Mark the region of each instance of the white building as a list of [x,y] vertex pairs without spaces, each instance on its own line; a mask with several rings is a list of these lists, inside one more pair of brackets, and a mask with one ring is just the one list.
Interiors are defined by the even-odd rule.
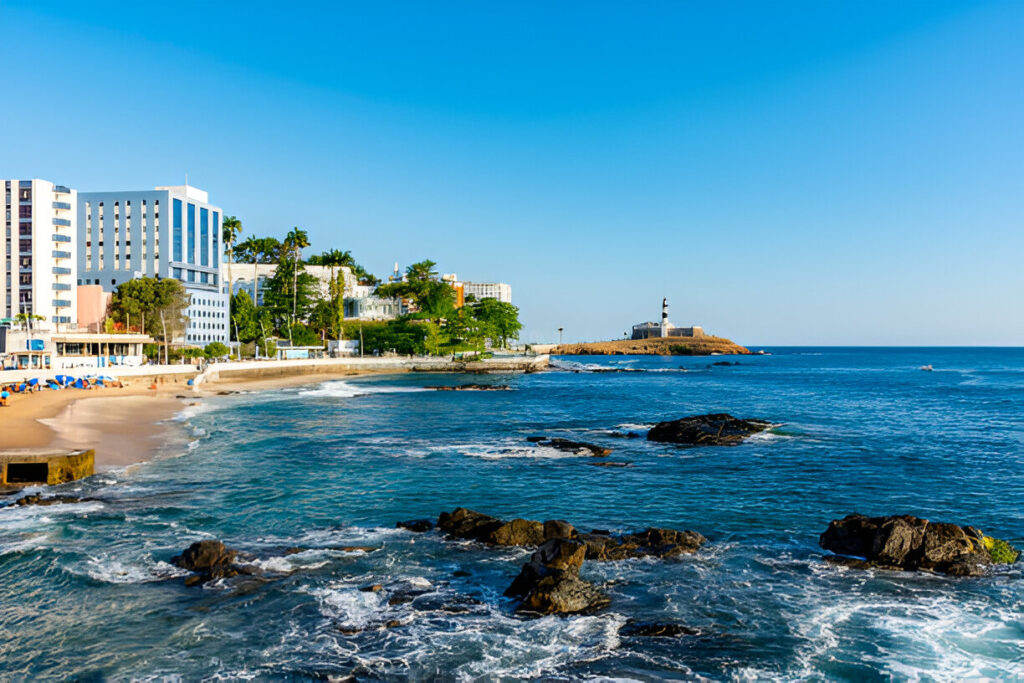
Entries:
[[[233,295],[245,290],[257,305],[262,305],[266,282],[276,274],[277,264],[230,263],[224,265],[224,279],[231,282]],[[355,278],[348,267],[334,267],[314,265],[304,265],[304,272],[317,279],[318,294],[323,297],[330,296],[332,277],[336,279],[339,274],[344,275],[344,296],[349,296],[356,284]]]
[[99,284],[107,291],[113,291],[120,283],[139,277],[173,278],[182,281],[192,300],[186,314],[189,320],[184,339],[186,343],[201,346],[214,341],[227,343],[229,339],[229,298],[222,281],[222,209],[209,203],[208,193],[188,185],[158,187],[151,191],[85,192],[78,193],[78,284]]
[[461,292],[460,302],[472,294],[477,301],[489,298],[511,304],[511,288],[509,284],[497,282],[477,282],[459,281],[457,274],[444,274],[441,279],[455,288],[457,293]]
[[0,303],[0,318],[13,318],[19,313],[44,317],[41,321],[33,320],[33,326],[52,330],[73,328],[76,324],[76,230],[76,191],[44,180],[4,180],[5,249],[0,254],[0,271],[5,287],[5,297]]

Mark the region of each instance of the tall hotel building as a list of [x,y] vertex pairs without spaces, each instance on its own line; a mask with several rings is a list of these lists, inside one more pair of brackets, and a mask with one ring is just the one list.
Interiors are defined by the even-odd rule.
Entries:
[[13,318],[20,313],[35,316],[43,316],[43,320],[33,319],[33,326],[58,332],[77,325],[77,302],[75,282],[76,249],[76,191],[42,180],[2,180],[5,223],[5,248],[0,256],[0,272],[5,288],[5,297],[0,303],[0,318]]
[[121,283],[137,277],[173,278],[181,281],[192,298],[187,313],[189,321],[184,340],[187,344],[204,345],[212,341],[229,342],[229,299],[221,279],[221,246],[222,210],[209,204],[207,192],[186,185],[158,187],[152,191],[84,192],[78,194],[78,284],[97,284],[111,292]]

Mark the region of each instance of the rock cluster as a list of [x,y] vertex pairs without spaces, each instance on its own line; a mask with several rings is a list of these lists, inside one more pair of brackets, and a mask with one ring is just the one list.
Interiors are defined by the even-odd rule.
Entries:
[[516,611],[543,614],[571,614],[596,610],[610,605],[610,598],[591,583],[579,578],[579,571],[586,556],[586,545],[580,541],[564,538],[555,538],[546,542],[537,549],[505,592],[506,596],[521,599]]
[[[578,533],[573,525],[563,520],[536,521],[519,518],[507,521],[465,508],[456,508],[452,513],[442,512],[436,527],[450,537],[475,541],[495,546],[522,546],[538,547],[505,594],[520,599],[518,610],[527,613],[568,614],[595,610],[609,605],[609,598],[595,586],[579,577],[579,571],[584,560],[609,561],[641,557],[669,558],[694,552],[707,540],[698,532],[651,528],[639,533],[615,535],[598,529],[588,533]],[[417,531],[428,531],[427,520],[412,520],[398,523],[399,527]]]
[[532,436],[526,438],[529,442],[567,452],[571,452],[580,455],[587,455],[601,457],[611,454],[612,449],[584,442],[575,441],[558,437],[551,438],[542,436]]
[[697,446],[712,445],[737,445],[749,436],[772,428],[772,424],[766,421],[755,419],[740,419],[724,413],[685,417],[677,420],[658,422],[647,434],[647,440],[653,441]]
[[44,497],[37,493],[27,495],[17,499],[12,505],[17,506],[25,506],[32,505],[45,506],[59,504],[70,504],[90,501],[95,499],[87,498],[83,498],[67,495],[60,495]]
[[203,540],[192,544],[178,556],[172,558],[170,563],[194,573],[185,580],[186,585],[197,585],[213,580],[243,575],[252,575],[258,573],[254,567],[244,562],[247,558],[238,551],[227,547],[220,540]]
[[431,386],[427,388],[439,391],[507,391],[512,389],[509,385],[470,384],[463,384],[461,385],[453,385]]
[[819,539],[821,547],[843,557],[835,560],[848,565],[862,568],[873,567],[907,571],[922,570],[943,573],[955,576],[977,576],[983,573],[986,566],[993,564],[992,548],[1000,542],[985,536],[975,527],[933,522],[908,515],[875,517],[854,514],[832,522]]
[[568,538],[575,535],[575,529],[564,520],[551,520],[542,522],[516,518],[507,522],[494,517],[464,508],[457,508],[451,513],[441,512],[436,526],[450,537],[476,541],[498,546],[536,546],[555,538]]

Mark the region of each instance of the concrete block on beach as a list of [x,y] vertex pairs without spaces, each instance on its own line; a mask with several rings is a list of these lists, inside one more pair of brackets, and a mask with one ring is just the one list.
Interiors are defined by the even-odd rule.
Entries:
[[90,450],[12,449],[0,451],[0,485],[14,487],[37,485],[54,485],[68,482],[90,476],[94,473],[94,464],[95,452]]

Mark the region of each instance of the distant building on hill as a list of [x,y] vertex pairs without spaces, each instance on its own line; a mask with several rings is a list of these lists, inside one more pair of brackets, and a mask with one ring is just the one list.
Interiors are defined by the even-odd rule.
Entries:
[[506,303],[512,303],[511,287],[508,283],[494,282],[478,282],[460,281],[455,273],[442,275],[442,280],[449,283],[456,290],[456,303],[458,308],[464,305],[465,299],[472,295],[478,301],[485,299],[494,299]]
[[700,326],[682,327],[677,327],[669,322],[667,299],[663,299],[661,322],[644,322],[632,326],[632,340],[639,340],[653,338],[680,337],[704,337],[704,331]]

